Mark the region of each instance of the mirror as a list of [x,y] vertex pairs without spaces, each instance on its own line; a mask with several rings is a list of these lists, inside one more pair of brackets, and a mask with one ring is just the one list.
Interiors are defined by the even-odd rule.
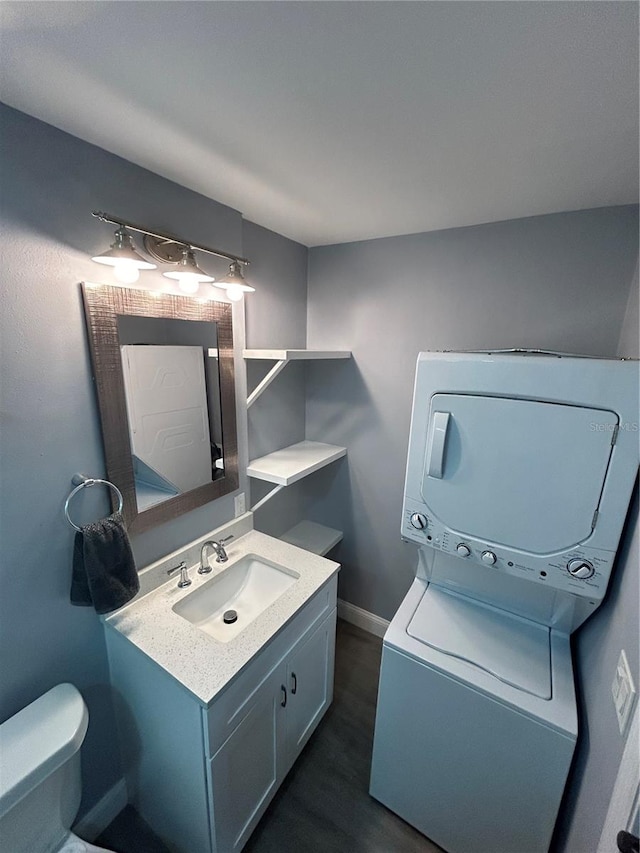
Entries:
[[224,476],[217,328],[215,323],[125,315],[117,319],[127,412],[128,429],[133,461],[137,507],[142,511],[173,496],[186,492]]
[[124,500],[123,516],[131,532],[140,532],[238,489],[237,446],[231,304],[212,301],[201,302],[187,297],[111,286],[83,284],[82,289],[103,434],[108,479],[121,490]]

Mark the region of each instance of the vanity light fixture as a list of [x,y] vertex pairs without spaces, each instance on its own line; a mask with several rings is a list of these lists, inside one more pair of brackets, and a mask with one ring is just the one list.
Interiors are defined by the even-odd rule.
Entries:
[[182,256],[175,270],[171,270],[163,273],[164,276],[170,279],[177,280],[180,288],[187,293],[196,293],[201,282],[212,283],[216,280],[199,268],[195,260],[194,252],[185,246],[182,250]]
[[255,288],[248,284],[245,279],[239,262],[234,260],[230,265],[228,274],[214,286],[226,289],[228,298],[232,301],[240,301],[245,292],[255,292]]
[[92,261],[113,267],[116,278],[123,283],[132,283],[138,280],[140,270],[156,269],[156,265],[145,260],[134,248],[131,236],[127,232],[123,225],[119,225],[115,233],[115,238],[109,249],[99,255],[93,257]]
[[[133,278],[121,278],[121,268],[127,265],[124,255],[117,255],[116,252],[131,252],[127,256],[130,270],[135,259],[137,264],[135,268],[136,272],[140,269],[156,269],[155,265],[146,261],[135,251],[128,231],[135,231],[144,235],[144,246],[149,255],[164,264],[168,264],[176,268],[163,273],[165,277],[177,280],[181,289],[188,293],[194,293],[198,290],[200,283],[208,283],[226,290],[228,298],[232,301],[239,301],[245,292],[254,292],[255,288],[247,283],[241,269],[250,263],[248,259],[205,246],[192,243],[173,235],[160,233],[95,210],[92,215],[102,221],[117,225],[116,241],[107,252],[93,258],[95,261],[113,266],[120,281],[134,282],[138,275]],[[199,268],[195,258],[195,250],[226,259],[230,262],[229,272],[221,281],[214,284],[215,279]]]

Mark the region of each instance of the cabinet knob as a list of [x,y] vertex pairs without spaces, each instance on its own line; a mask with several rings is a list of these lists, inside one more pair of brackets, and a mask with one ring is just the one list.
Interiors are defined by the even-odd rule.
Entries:
[[297,677],[294,671],[291,674],[292,684],[291,691],[292,695],[295,695],[297,691]]
[[282,695],[282,699],[281,703],[280,703],[283,708],[286,707],[287,703],[287,691],[285,685],[281,685]]

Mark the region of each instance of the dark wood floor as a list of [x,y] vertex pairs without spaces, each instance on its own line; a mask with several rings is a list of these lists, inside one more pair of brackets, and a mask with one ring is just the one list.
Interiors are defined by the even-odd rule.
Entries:
[[[244,849],[245,853],[439,853],[440,849],[368,795],[368,788],[381,644],[377,638],[343,621],[338,621],[334,702],[278,792]],[[96,843],[122,853],[169,853],[129,806],[111,824]]]

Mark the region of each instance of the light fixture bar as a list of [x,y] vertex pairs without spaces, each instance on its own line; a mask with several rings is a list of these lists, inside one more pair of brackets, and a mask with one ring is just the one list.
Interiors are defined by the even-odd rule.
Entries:
[[92,215],[102,221],[123,227],[127,229],[159,239],[184,246],[235,262],[245,265],[249,265],[250,261],[245,258],[191,242],[180,238],[174,235],[152,231],[143,227],[119,218],[115,218],[109,214],[99,211],[93,211]]

